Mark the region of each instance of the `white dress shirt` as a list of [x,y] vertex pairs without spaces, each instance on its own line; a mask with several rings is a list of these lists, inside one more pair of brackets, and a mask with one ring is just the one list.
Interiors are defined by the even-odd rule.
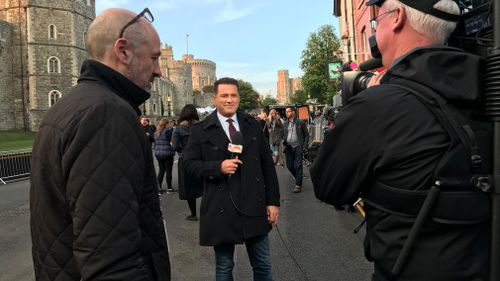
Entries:
[[227,121],[228,119],[232,119],[233,120],[233,124],[236,130],[236,131],[240,131],[239,123],[238,122],[237,118],[237,114],[234,114],[234,115],[230,117],[226,117],[217,112],[217,116],[223,128],[226,135],[231,142],[229,131],[229,124]]

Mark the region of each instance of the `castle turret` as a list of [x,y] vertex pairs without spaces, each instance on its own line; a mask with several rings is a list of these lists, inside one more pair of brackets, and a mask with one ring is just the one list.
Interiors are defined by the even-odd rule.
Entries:
[[95,0],[54,1],[40,0],[22,0],[18,1],[0,1],[0,19],[11,23],[13,32],[13,51],[12,55],[13,67],[13,95],[15,99],[15,127],[33,130],[37,130],[42,118],[52,105],[76,83],[80,68],[82,63],[87,57],[84,41],[84,35],[90,22],[95,18]]

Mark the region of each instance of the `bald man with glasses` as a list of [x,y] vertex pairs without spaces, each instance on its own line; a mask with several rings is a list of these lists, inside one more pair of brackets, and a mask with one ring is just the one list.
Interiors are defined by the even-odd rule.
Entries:
[[158,188],[150,146],[138,121],[141,112],[139,106],[150,97],[149,91],[154,78],[162,76],[159,65],[160,47],[160,38],[151,23],[154,19],[148,8],[138,14],[120,9],[109,9],[104,11],[90,24],[86,37],[86,45],[90,59],[83,62],[78,82],[46,115],[39,129],[33,149],[30,197],[32,251],[36,280],[170,280],[170,266],[168,249],[158,194]]

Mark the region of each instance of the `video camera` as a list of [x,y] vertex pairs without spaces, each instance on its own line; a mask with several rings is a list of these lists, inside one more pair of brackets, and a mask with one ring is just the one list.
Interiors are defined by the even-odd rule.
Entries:
[[[476,54],[484,57],[488,56],[493,42],[493,12],[492,8],[494,0],[455,0],[461,10],[462,18],[457,27],[450,37],[448,44],[451,46],[463,49],[468,52]],[[340,87],[342,98],[342,104],[345,105],[350,98],[367,88],[370,79],[375,75],[371,70],[382,67],[382,60],[379,58],[374,58],[364,62],[359,65],[359,70],[355,71],[345,71],[341,73],[340,78],[341,82]],[[369,39],[370,49],[373,57],[379,57],[379,52],[376,43],[374,33]]]

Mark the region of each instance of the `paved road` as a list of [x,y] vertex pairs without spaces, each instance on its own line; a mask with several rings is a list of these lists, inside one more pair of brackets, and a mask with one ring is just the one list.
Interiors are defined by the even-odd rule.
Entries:
[[[363,231],[356,235],[352,234],[353,229],[359,224],[360,218],[358,214],[335,211],[332,207],[317,201],[314,197],[310,180],[305,178],[303,192],[299,194],[292,193],[293,181],[286,169],[277,167],[281,190],[281,209],[279,226],[271,231],[270,235],[274,280],[281,281],[355,281],[370,280],[372,265],[363,258],[362,243]],[[29,181],[19,181],[0,186],[0,281],[33,281],[32,263],[30,253],[29,219],[28,204]],[[199,247],[198,242],[198,223],[184,220],[189,211],[186,202],[178,200],[177,193],[161,195],[167,225],[173,272],[172,280],[185,281],[203,281],[214,280],[213,249],[206,247]],[[236,256],[235,281],[252,281],[251,269],[244,246],[236,246]]]

